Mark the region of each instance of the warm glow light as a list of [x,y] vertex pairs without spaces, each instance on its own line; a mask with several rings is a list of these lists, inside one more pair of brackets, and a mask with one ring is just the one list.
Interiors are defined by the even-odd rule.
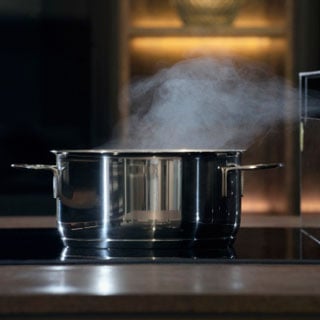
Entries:
[[[132,24],[130,24],[134,27],[143,28],[162,28],[160,27],[169,28],[180,28],[185,26],[184,24],[178,15],[172,12],[167,12],[166,16],[161,16],[155,15],[153,16],[147,13],[145,16],[141,16],[133,17]],[[231,26],[238,28],[243,28],[241,27],[247,28],[254,27],[252,28],[263,27],[270,27],[270,19],[260,16],[253,16],[251,15],[247,17],[242,15],[240,18],[236,18],[234,22]],[[283,27],[283,20],[277,20],[272,22],[272,26],[277,27]],[[206,28],[211,28],[211,26],[206,25]]]
[[146,50],[155,50],[150,45],[156,46],[158,48],[162,48],[162,50],[174,49],[182,47],[186,48],[187,47],[193,48],[194,47],[201,47],[209,49],[215,49],[223,47],[234,48],[245,48],[252,49],[264,47],[269,47],[273,41],[267,37],[240,37],[242,38],[234,37],[168,37],[154,37],[156,38],[148,37],[143,38],[137,38],[132,40],[132,44],[133,48],[140,48]]
[[[160,19],[156,17],[152,17],[144,16],[146,17],[141,17],[132,21],[132,26],[140,28],[180,28],[184,26],[183,22],[179,18],[173,17],[170,19],[166,19],[164,18]],[[246,28],[251,27],[257,28],[258,27],[269,27],[271,22],[266,19],[262,19],[261,17],[256,18],[254,17],[250,17],[246,19],[236,20],[233,25],[233,26],[237,28],[242,28],[242,27]],[[282,27],[281,23],[277,22],[275,27]],[[211,28],[211,26],[206,26],[207,28]]]
[[320,199],[316,197],[315,198],[311,197],[307,199],[304,198],[301,203],[301,212],[304,213],[320,213]]
[[[255,197],[244,197],[242,200],[242,213],[252,213],[263,214],[273,212],[285,212],[285,206],[281,202],[277,203],[263,199],[258,199]],[[304,200],[301,204],[301,212],[306,214],[310,214],[319,213],[320,215],[320,200],[316,198],[309,198],[308,200]]]
[[192,55],[197,54],[203,54],[214,53],[221,54],[242,53],[247,55],[251,53],[263,52],[268,50],[271,48],[276,51],[280,48],[284,48],[284,40],[280,39],[274,39],[267,37],[142,37],[140,38],[135,38],[131,40],[131,47],[134,53],[142,52],[149,55],[156,56],[184,54]]
[[267,214],[273,212],[273,213],[282,212],[286,212],[285,204],[281,201],[277,202],[266,199],[254,197],[247,197],[247,196],[242,199],[242,213]]
[[171,27],[174,28],[178,27],[182,27],[183,24],[182,21],[177,18],[173,17],[173,19],[161,19],[154,17],[150,17],[146,16],[144,17],[139,17],[139,19],[135,19],[132,23],[132,26],[136,27],[145,28],[159,28],[163,27],[167,28]]

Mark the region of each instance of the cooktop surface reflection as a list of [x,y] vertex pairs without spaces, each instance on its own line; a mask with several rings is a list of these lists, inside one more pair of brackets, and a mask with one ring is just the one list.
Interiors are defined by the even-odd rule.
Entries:
[[193,250],[154,250],[148,249],[138,250],[132,249],[122,250],[118,249],[106,250],[101,249],[65,248],[60,240],[58,232],[55,228],[23,229],[0,229],[1,246],[0,251],[0,264],[63,264],[88,263],[96,264],[103,263],[107,264],[118,263],[210,263],[320,263],[320,242],[312,236],[312,230],[296,228],[278,228],[242,227],[239,231],[233,247],[223,248],[209,248]]

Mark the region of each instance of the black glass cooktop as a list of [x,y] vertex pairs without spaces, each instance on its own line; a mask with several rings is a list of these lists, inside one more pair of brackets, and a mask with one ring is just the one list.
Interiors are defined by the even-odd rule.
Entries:
[[312,236],[314,230],[294,228],[240,228],[233,247],[223,248],[210,248],[194,250],[152,250],[148,249],[140,250],[128,249],[127,251],[116,249],[110,250],[77,248],[77,249],[64,248],[56,229],[0,229],[1,248],[0,253],[0,264],[69,264],[88,263],[97,264],[102,263],[106,264],[119,263],[218,263],[320,263],[320,242]]

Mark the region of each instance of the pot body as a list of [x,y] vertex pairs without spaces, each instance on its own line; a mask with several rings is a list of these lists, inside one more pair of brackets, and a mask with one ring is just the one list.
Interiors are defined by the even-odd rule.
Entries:
[[160,153],[140,152],[124,152],[120,153],[104,152],[58,152],[56,152],[57,173],[54,178],[57,198],[57,217],[58,227],[65,245],[71,247],[112,248],[155,248],[218,247],[229,245],[233,243],[240,224],[241,200],[241,174],[238,169],[230,171],[226,177],[228,187],[227,194],[223,194],[223,180],[221,167],[237,166],[240,162],[241,152],[237,151]]

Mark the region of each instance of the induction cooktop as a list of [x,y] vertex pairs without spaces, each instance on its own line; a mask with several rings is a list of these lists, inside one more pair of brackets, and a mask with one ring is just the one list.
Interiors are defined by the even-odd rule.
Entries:
[[244,227],[239,230],[235,243],[232,247],[218,248],[206,248],[194,250],[158,250],[144,249],[140,250],[130,249],[125,250],[115,249],[110,250],[77,248],[65,248],[60,239],[57,229],[51,228],[7,229],[0,229],[0,238],[1,242],[0,253],[0,265],[17,264],[93,264],[136,263],[299,263],[320,263],[320,242],[312,236],[314,230],[297,228]]

